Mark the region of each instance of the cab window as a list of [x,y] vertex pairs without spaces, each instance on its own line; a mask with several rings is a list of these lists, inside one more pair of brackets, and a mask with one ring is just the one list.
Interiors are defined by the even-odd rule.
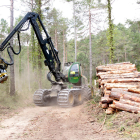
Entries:
[[70,72],[70,77],[78,77],[79,75],[79,65],[77,64],[75,64],[71,67]]

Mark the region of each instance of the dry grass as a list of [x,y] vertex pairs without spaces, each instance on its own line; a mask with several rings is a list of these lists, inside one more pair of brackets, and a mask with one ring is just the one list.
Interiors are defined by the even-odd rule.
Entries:
[[7,114],[9,112],[22,108],[30,106],[34,106],[33,101],[33,93],[35,92],[31,91],[30,92],[25,90],[26,91],[18,92],[16,91],[15,95],[13,96],[11,96],[5,92],[2,92],[2,94],[0,94],[0,114]]

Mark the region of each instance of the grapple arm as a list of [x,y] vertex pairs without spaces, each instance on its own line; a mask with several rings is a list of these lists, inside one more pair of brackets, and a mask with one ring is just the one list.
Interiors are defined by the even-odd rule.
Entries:
[[[56,81],[59,82],[57,81],[63,80],[64,82],[65,78],[64,76],[60,71],[60,69],[61,63],[58,56],[58,52],[55,48],[52,42],[51,37],[50,38],[38,14],[33,12],[30,12],[25,15],[25,16],[19,23],[11,32],[7,37],[2,43],[0,46],[0,51],[3,51],[6,47],[8,52],[11,62],[9,63],[2,58],[0,58],[0,65],[2,61],[3,64],[4,62],[4,69],[6,69],[8,65],[13,65],[13,63],[14,63],[10,53],[11,52],[10,49],[16,55],[20,54],[21,48],[19,35],[20,31],[24,31],[28,29],[29,27],[29,25],[27,29],[23,30],[22,28],[27,21],[29,21],[29,24],[31,24],[35,33],[41,48],[45,58],[45,60],[44,62],[47,67],[48,65],[48,67],[50,71],[54,76]],[[10,44],[9,42],[12,37],[13,37],[16,32],[18,33],[19,47],[19,52],[15,52],[13,48]],[[47,38],[43,39],[39,26],[40,25],[42,29],[46,37]],[[49,49],[47,48],[47,44],[49,45]],[[56,63],[56,67],[55,65]]]

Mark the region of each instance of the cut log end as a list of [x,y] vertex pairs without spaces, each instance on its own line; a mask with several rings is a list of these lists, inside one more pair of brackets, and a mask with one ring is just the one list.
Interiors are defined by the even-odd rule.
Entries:
[[105,104],[102,104],[102,108],[104,109],[108,108],[109,105],[107,103],[103,103]]
[[139,113],[140,111],[140,72],[137,71],[135,64],[133,64],[129,62],[122,62],[124,63],[109,64],[96,67],[96,75],[98,76],[99,80],[98,79],[100,89],[102,90],[102,95],[105,96],[101,98],[101,105],[103,109],[106,109],[106,114],[113,114],[114,112],[114,110],[122,110],[134,113]]
[[114,113],[115,109],[110,107],[108,108],[107,108],[105,112],[106,112],[107,115],[110,115]]

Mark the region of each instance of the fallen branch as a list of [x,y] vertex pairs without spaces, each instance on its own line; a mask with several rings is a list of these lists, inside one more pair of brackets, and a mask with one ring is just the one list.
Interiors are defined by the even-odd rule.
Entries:
[[99,127],[97,132],[94,128],[95,132],[93,134],[101,132],[101,130],[102,130],[106,120],[106,114],[105,112],[105,117],[103,122],[100,128]]

